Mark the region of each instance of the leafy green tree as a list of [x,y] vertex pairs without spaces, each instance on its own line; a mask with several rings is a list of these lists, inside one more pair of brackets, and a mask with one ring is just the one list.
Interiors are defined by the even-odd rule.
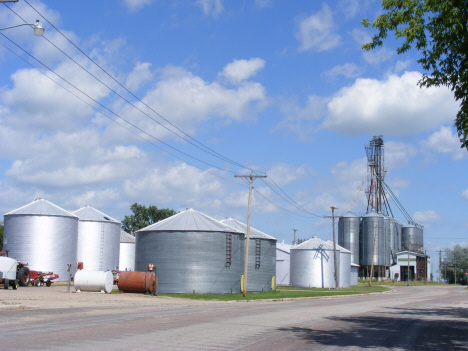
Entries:
[[144,206],[137,203],[135,203],[130,206],[130,210],[134,213],[128,217],[127,214],[122,222],[122,227],[124,231],[134,234],[138,230],[152,224],[176,214],[175,210],[169,209],[158,209],[157,206],[150,205],[149,207]]
[[442,277],[450,283],[455,283],[455,271],[457,279],[456,283],[466,285],[467,283],[467,278],[465,274],[468,270],[468,247],[463,247],[458,244],[453,247],[453,249],[445,248],[445,257],[441,267],[441,273]]
[[[301,238],[296,240],[296,245],[298,245],[310,239],[305,239]],[[294,242],[293,240],[293,244],[294,246]]]
[[403,44],[396,49],[399,55],[409,50],[414,46],[422,54],[418,61],[425,72],[418,84],[420,87],[443,86],[449,87],[453,92],[456,100],[460,102],[460,108],[455,119],[455,123],[462,146],[468,148],[468,30],[468,0],[382,0],[383,12],[372,24],[366,19],[361,22],[366,27],[372,27],[377,29],[378,33],[374,35],[371,42],[363,45],[363,49],[370,50],[383,45],[383,41],[387,36],[389,31],[394,32],[396,38],[404,38]]

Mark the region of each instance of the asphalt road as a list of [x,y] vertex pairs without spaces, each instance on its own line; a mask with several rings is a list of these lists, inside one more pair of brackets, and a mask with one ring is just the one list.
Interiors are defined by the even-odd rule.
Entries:
[[286,301],[220,302],[197,305],[186,303],[180,305],[136,306],[129,305],[58,309],[0,311],[0,350],[131,350],[135,349],[166,350],[335,350],[339,349],[354,350],[367,349],[388,350],[468,350],[468,290],[460,287],[423,287],[398,287],[393,293],[331,298],[290,300]]

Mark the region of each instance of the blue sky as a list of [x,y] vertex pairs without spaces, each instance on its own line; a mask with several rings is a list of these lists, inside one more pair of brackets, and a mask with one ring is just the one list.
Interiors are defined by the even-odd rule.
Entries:
[[[179,210],[190,207],[218,219],[232,216],[246,223],[248,187],[233,175],[249,171],[211,156],[169,132],[147,116],[172,129],[156,112],[204,145],[244,166],[267,173],[280,188],[308,212],[324,216],[334,204],[340,215],[349,208],[367,172],[364,146],[376,135],[383,135],[385,144],[386,180],[415,221],[425,226],[425,245],[430,251],[468,241],[466,209],[468,202],[467,151],[460,148],[453,122],[458,106],[446,88],[421,89],[416,85],[422,74],[416,50],[399,56],[394,52],[398,42],[390,38],[381,49],[366,53],[360,48],[374,32],[360,25],[362,19],[374,20],[380,11],[380,1],[345,0],[321,2],[302,1],[284,2],[271,0],[233,1],[212,0],[182,1],[122,0],[93,2],[92,6],[79,2],[21,1],[0,7],[0,27],[24,23],[13,11],[30,23],[39,18],[45,29],[45,37],[139,109],[143,114],[100,83],[43,38],[32,36],[32,30],[25,26],[1,32],[94,100],[69,87],[96,110],[61,88],[4,47],[5,46],[55,80],[60,80],[0,35],[0,127],[0,211],[7,212],[32,201],[38,195],[72,212],[85,203],[121,220],[134,202]],[[254,192],[252,226],[289,243],[296,228],[301,239],[314,235],[331,240],[331,220],[310,216],[287,203],[258,179],[254,188],[268,200]],[[141,139],[149,134],[212,167],[184,155],[176,158]],[[49,24],[47,20],[148,106],[150,110],[99,69]],[[120,116],[141,129],[132,134],[102,115]],[[352,210],[365,212],[365,196],[361,192]],[[395,218],[405,223],[403,215],[393,206]],[[281,194],[270,180],[266,181]],[[154,144],[170,149],[154,140]]]

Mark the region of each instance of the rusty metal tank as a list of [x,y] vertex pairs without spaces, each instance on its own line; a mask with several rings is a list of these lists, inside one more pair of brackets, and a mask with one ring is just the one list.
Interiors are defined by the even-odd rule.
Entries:
[[153,272],[138,272],[124,271],[120,273],[118,281],[118,287],[120,292],[129,293],[141,293],[155,295],[157,288],[157,275]]

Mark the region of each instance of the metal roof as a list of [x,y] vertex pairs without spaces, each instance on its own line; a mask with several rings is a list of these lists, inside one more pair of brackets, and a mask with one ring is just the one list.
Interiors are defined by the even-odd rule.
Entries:
[[326,242],[318,238],[314,234],[313,238],[310,239],[298,245],[291,247],[291,250],[316,250],[318,249],[333,250],[333,246]]
[[135,241],[135,237],[132,235],[122,230],[120,232],[120,243],[134,243]]
[[350,211],[349,209],[348,212],[341,217],[344,218],[351,218],[360,217]]
[[39,198],[24,206],[5,214],[5,215],[37,215],[50,216],[71,217],[76,218],[76,216],[69,212],[61,208],[42,198]]
[[122,223],[112,218],[92,207],[87,205],[82,207],[78,210],[77,210],[72,213],[78,217],[80,221],[106,222],[111,222],[120,224]]
[[[242,232],[247,235],[247,225],[233,218],[227,218],[221,221],[221,222]],[[250,227],[250,238],[255,239],[262,239],[277,240],[277,239],[262,232],[252,227]]]
[[242,232],[193,209],[188,209],[158,222],[141,229],[136,232],[155,231],[190,231],[213,232],[242,233]]
[[[347,253],[351,253],[351,251],[337,244],[336,243],[336,248],[341,252]],[[333,241],[327,240],[326,242],[330,244],[333,248]]]
[[277,249],[289,254],[290,252],[291,247],[293,247],[293,246],[288,244],[282,243],[277,242],[276,247]]
[[381,218],[385,217],[381,214],[380,213],[376,213],[374,209],[372,209],[371,212],[370,212],[363,216],[364,217],[383,217]]

